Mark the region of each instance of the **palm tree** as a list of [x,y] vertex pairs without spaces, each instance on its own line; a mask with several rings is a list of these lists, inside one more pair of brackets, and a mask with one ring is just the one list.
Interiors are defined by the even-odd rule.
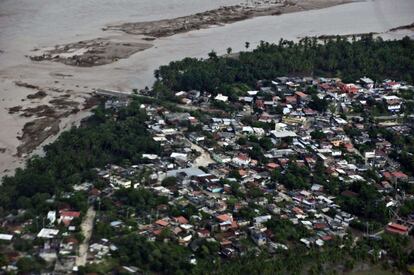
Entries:
[[250,46],[250,42],[247,42],[246,40],[245,45],[246,51]]

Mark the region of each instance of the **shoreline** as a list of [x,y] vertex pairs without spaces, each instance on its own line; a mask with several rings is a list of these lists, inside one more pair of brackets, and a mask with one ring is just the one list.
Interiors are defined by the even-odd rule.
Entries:
[[57,62],[72,66],[81,67],[91,67],[105,65],[113,63],[121,59],[125,59],[136,53],[147,50],[155,45],[147,43],[157,40],[157,39],[209,28],[216,26],[222,26],[258,17],[271,16],[276,16],[291,13],[326,8],[334,6],[357,2],[356,0],[258,0],[251,5],[243,4],[221,7],[219,8],[185,16],[168,19],[130,23],[125,23],[118,25],[108,25],[101,30],[106,31],[119,31],[125,33],[128,38],[134,37],[135,41],[123,38],[119,41],[108,37],[104,38],[97,38],[70,43],[57,45],[42,49],[34,48],[33,52],[40,52],[40,54],[26,56],[35,62],[50,61]]
[[353,0],[274,0],[270,1],[258,0],[252,5],[237,5],[221,7],[216,9],[181,17],[151,21],[130,23],[125,23],[118,25],[109,25],[102,30],[106,31],[110,30],[121,31],[128,34],[137,35],[143,35],[150,39],[154,39],[171,36],[181,33],[187,33],[196,30],[206,29],[215,26],[220,26],[237,22],[257,17],[268,16],[274,16],[301,11],[306,11],[316,9],[321,9],[354,2],[357,2]]
[[[59,62],[69,66],[88,67],[99,66],[109,64],[118,61],[118,60],[127,58],[136,53],[151,48],[152,44],[127,41],[116,41],[105,38],[97,38],[95,39],[87,40],[61,45],[57,45],[52,49],[46,49],[40,50],[41,53],[37,55],[30,55],[29,58],[33,61],[50,61]],[[35,52],[40,51],[36,49]]]

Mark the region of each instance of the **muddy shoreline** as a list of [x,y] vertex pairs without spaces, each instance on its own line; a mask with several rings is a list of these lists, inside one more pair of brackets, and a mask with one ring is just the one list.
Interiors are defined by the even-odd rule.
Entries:
[[127,58],[136,53],[152,47],[152,45],[147,43],[127,42],[119,42],[104,38],[98,38],[96,39],[88,40],[62,45],[57,45],[51,49],[44,49],[40,54],[29,56],[32,61],[46,61],[44,60],[59,62],[70,66],[87,67],[97,66],[109,64],[117,61],[121,59]]
[[[379,37],[383,35],[395,32],[403,31],[405,30],[414,31],[414,23],[410,24],[396,27],[383,32],[374,32],[360,33],[356,33],[337,35],[320,35],[316,37],[318,40],[322,41],[326,40],[335,39],[338,37],[350,39],[350,38],[354,38],[359,39],[364,36],[371,35],[375,37]],[[305,37],[297,37],[301,39]]]
[[326,8],[332,6],[353,2],[355,2],[351,0],[269,0],[258,0],[251,5],[243,4],[223,7],[187,16],[161,20],[144,22],[126,23],[118,25],[109,25],[103,30],[114,30],[123,32],[134,35],[143,35],[149,37],[146,39],[153,39],[170,36],[181,33],[189,32],[195,30],[205,29],[214,26],[228,24],[256,17],[265,16],[273,16],[288,13],[316,9]]
[[390,29],[389,31],[396,31],[405,30],[409,30],[413,31],[414,29],[414,23],[412,23],[412,24],[400,26],[395,28]]
[[8,114],[18,117],[31,119],[24,124],[20,135],[16,138],[21,142],[17,147],[16,156],[20,158],[31,153],[50,137],[58,134],[61,130],[60,124],[64,118],[79,113],[81,110],[86,111],[95,107],[101,101],[95,96],[86,97],[83,102],[72,96],[73,90],[65,90],[52,87],[42,87],[22,81],[16,81],[14,84],[18,87],[22,87],[36,92],[27,95],[26,99],[30,101],[30,104],[18,105],[8,108]]
[[34,49],[35,54],[28,56],[32,61],[50,61],[59,62],[67,65],[81,67],[89,67],[105,65],[127,58],[136,53],[151,48],[154,44],[147,43],[159,38],[171,36],[196,30],[205,29],[215,26],[220,26],[262,16],[275,16],[288,13],[324,8],[354,2],[356,0],[257,0],[249,4],[242,4],[222,7],[215,9],[186,16],[160,20],[130,23],[125,23],[118,25],[109,25],[102,29],[105,31],[120,31],[134,38],[134,42],[126,41],[117,41],[110,38],[99,38],[61,45],[57,45],[51,48],[40,49]]

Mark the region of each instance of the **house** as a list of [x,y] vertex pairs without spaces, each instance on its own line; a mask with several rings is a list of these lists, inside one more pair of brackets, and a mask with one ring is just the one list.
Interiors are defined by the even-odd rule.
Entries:
[[253,219],[255,224],[261,224],[266,222],[270,220],[271,219],[271,215],[267,215],[263,216],[260,216],[256,217]]
[[47,219],[49,220],[50,224],[53,224],[56,220],[56,211],[49,211],[47,214]]
[[197,234],[199,238],[206,238],[210,237],[210,231],[206,229],[201,229],[197,231]]
[[59,234],[59,230],[56,229],[42,228],[40,232],[38,233],[37,237],[40,238],[51,239],[55,237]]
[[73,219],[81,217],[80,216],[80,212],[76,211],[66,211],[62,210],[58,212],[60,216],[59,222],[62,223],[62,222],[67,226],[71,223]]
[[298,101],[300,102],[304,102],[309,100],[310,99],[309,95],[299,91],[294,93],[296,94],[295,95]]
[[393,172],[384,172],[383,175],[385,179],[394,183],[398,182],[399,181],[407,181],[409,177],[407,175],[400,171],[395,171]]
[[186,97],[187,95],[188,94],[184,91],[182,91],[175,93],[175,96],[178,97]]
[[340,87],[341,91],[349,95],[354,95],[360,92],[360,87],[357,86],[357,85],[350,83],[352,84],[344,84],[340,85]]
[[232,162],[239,166],[248,166],[251,161],[251,159],[248,155],[240,153],[235,157],[232,160]]
[[369,90],[373,89],[374,87],[374,81],[371,79],[367,77],[362,77],[364,78],[360,78],[361,83],[363,86],[365,88]]
[[13,239],[13,235],[9,234],[0,234],[0,241],[6,241],[8,242],[12,240]]
[[175,152],[171,153],[170,157],[175,159],[178,160],[187,161],[187,154],[183,153],[182,153]]
[[295,132],[288,130],[280,129],[275,130],[271,131],[271,134],[277,139],[279,139],[291,137],[297,137],[297,134]]
[[188,224],[189,222],[186,218],[182,216],[177,216],[179,217],[175,217],[173,218],[174,222],[181,224]]
[[409,233],[409,228],[406,226],[400,224],[394,223],[390,223],[386,226],[385,231],[392,234],[405,235],[406,237]]
[[255,228],[254,228],[250,230],[250,234],[251,238],[256,245],[261,246],[265,245],[267,242],[267,238],[265,234],[261,231]]
[[393,112],[399,112],[401,108],[402,99],[396,96],[392,95],[390,96],[383,96],[383,98],[385,101],[386,102],[388,111]]
[[228,96],[225,96],[220,93],[220,94],[217,95],[214,99],[218,101],[227,102],[228,100]]
[[286,104],[295,105],[297,104],[298,100],[296,96],[287,96],[285,99]]
[[165,220],[161,219],[159,220],[158,220],[154,223],[157,225],[162,226],[160,227],[165,227],[169,225],[169,222]]
[[222,223],[224,222],[228,222],[232,223],[233,221],[233,216],[230,214],[222,214],[217,216],[216,215],[216,219],[220,222]]
[[386,81],[384,84],[384,88],[390,90],[398,90],[401,86],[401,84],[397,82],[393,81]]

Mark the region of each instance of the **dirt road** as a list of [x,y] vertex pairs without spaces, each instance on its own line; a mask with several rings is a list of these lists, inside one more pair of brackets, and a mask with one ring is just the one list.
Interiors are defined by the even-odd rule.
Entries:
[[79,248],[78,255],[76,258],[76,266],[82,266],[86,265],[88,248],[89,248],[89,243],[93,230],[94,220],[96,213],[92,206],[88,209],[88,210],[85,218],[81,225],[81,231],[85,238],[83,242],[80,244]]
[[195,150],[201,153],[201,155],[195,159],[193,163],[193,167],[199,167],[201,166],[206,167],[210,164],[215,162],[207,151],[201,147],[195,144],[188,140],[190,142],[192,151],[193,150]]

